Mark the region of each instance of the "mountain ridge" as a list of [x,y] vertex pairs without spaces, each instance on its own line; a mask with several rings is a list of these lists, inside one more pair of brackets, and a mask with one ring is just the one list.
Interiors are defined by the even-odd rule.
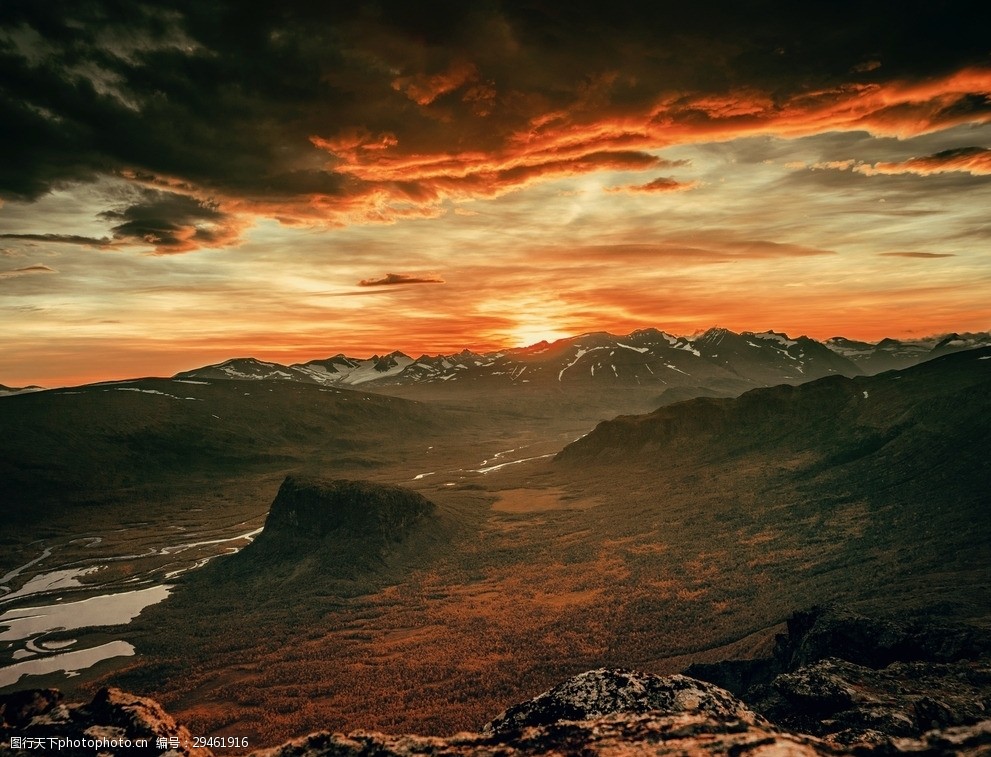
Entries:
[[[395,388],[469,381],[494,388],[535,383],[535,374],[543,373],[537,384],[565,386],[575,384],[576,375],[588,371],[589,376],[634,385],[655,385],[662,387],[704,386],[710,390],[802,382],[829,373],[872,375],[883,371],[907,367],[950,352],[991,345],[991,331],[937,334],[917,339],[884,338],[874,343],[837,336],[822,340],[772,330],[735,332],[717,326],[686,336],[676,336],[653,327],[643,327],[623,336],[597,330],[548,342],[544,340],[531,345],[480,352],[467,348],[452,353],[422,354],[415,358],[399,350],[359,359],[340,352],[327,357],[286,364],[249,357],[235,357],[175,373],[172,379],[289,380],[322,385],[354,386],[360,384]],[[749,349],[764,347],[763,356],[774,358],[762,368],[752,365],[743,370],[713,348],[729,337]],[[643,356],[640,360],[603,361],[590,354],[607,348],[631,350]],[[47,389],[41,386],[10,387],[0,384],[0,397]],[[683,362],[688,353],[708,364],[699,376],[691,373],[692,363]],[[817,360],[829,366],[809,369],[806,363]],[[568,357],[553,370],[545,364]],[[778,344],[774,351],[767,351],[773,341]],[[710,348],[704,356],[697,347]]]
[[948,334],[906,341],[887,338],[873,343],[834,337],[822,342],[803,335],[793,338],[781,331],[737,332],[715,327],[690,337],[676,336],[654,328],[639,329],[622,336],[600,331],[522,347],[485,352],[464,349],[457,353],[413,356],[397,351],[358,359],[341,353],[328,358],[284,365],[250,358],[235,358],[175,374],[176,379],[239,379],[294,380],[308,383],[381,389],[447,383],[494,389],[508,386],[555,387],[564,391],[592,385],[656,386],[660,392],[673,387],[704,386],[710,389],[741,390],[750,387],[802,382],[830,375],[852,376],[902,368],[948,353],[991,344],[991,333]]
[[[588,434],[565,447],[555,459],[565,461],[609,456],[613,450],[623,457],[650,454],[680,439],[698,446],[718,437],[722,446],[734,444],[750,445],[757,432],[765,449],[777,439],[796,434],[807,434],[819,415],[827,426],[878,435],[884,445],[891,441],[890,435],[900,433],[913,412],[934,414],[942,397],[954,402],[959,394],[988,383],[991,366],[982,361],[991,360],[991,348],[984,347],[944,355],[910,368],[871,376],[826,377],[797,386],[782,385],[754,389],[734,399],[702,397],[663,407],[649,414],[621,416],[601,423]],[[780,426],[779,407],[800,403],[803,427]],[[936,428],[937,421],[934,417],[927,428]]]

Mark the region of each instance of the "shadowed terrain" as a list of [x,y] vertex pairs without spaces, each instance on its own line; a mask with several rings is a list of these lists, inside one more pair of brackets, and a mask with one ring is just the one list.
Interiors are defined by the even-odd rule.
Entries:
[[[351,576],[305,569],[288,576],[286,566],[308,564],[296,549],[272,563],[251,558],[252,549],[183,576],[172,598],[142,614],[132,632],[145,656],[112,679],[132,689],[157,694],[199,732],[248,734],[263,744],[318,728],[445,733],[481,725],[506,702],[530,696],[575,672],[605,665],[674,673],[691,662],[766,655],[780,625],[796,608],[838,599],[865,610],[988,621],[990,607],[983,589],[989,577],[987,497],[988,390],[991,350],[977,350],[877,377],[827,378],[808,385],[757,390],[735,400],[702,398],[663,408],[655,414],[607,422],[551,460],[543,457],[453,482],[435,477],[407,482],[437,505],[436,515],[390,546],[371,569]],[[353,535],[337,531],[321,541],[322,548],[346,554],[355,544]]]

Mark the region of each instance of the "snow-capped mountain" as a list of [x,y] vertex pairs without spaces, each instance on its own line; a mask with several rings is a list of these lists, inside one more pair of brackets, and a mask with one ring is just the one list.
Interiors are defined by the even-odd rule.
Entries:
[[691,337],[675,336],[656,329],[640,329],[622,337],[602,331],[498,352],[477,353],[466,349],[454,354],[412,357],[398,351],[363,359],[342,355],[287,366],[248,358],[239,358],[177,374],[175,378],[292,380],[325,385],[356,386],[371,390],[432,385],[492,390],[511,386],[554,387],[565,391],[608,386],[638,386],[662,391],[686,387],[706,387],[735,394],[752,387],[787,383],[796,384],[830,375],[853,376],[903,368],[953,351],[991,345],[991,333],[951,334],[916,340],[884,339],[874,344],[835,336],[823,343],[805,336],[792,337],[776,331],[736,333],[724,328],[713,328]]
[[718,387],[734,393],[750,387],[784,383],[798,383],[832,374],[857,375],[863,371],[844,356],[807,337],[792,338],[775,332],[737,334],[725,329],[712,329],[692,338],[672,335],[655,329],[641,329],[624,336],[600,332],[496,352],[478,353],[467,350],[447,355],[411,357],[400,352],[360,360],[340,354],[330,358],[286,366],[249,359],[238,359],[177,374],[176,378],[282,379],[341,386],[363,385],[368,389],[411,386],[441,385],[490,389],[525,385],[566,390],[610,386],[639,386],[660,391],[673,387],[700,386]]
[[825,346],[853,362],[870,375],[889,370],[905,368],[950,352],[991,345],[991,333],[987,332],[940,335],[914,340],[901,340],[885,338],[875,344],[838,337],[834,337],[825,341]]
[[306,371],[272,362],[261,361],[254,358],[234,358],[215,365],[210,365],[190,371],[178,373],[172,378],[179,379],[247,379],[270,380],[291,380],[307,382],[311,382],[310,376]]
[[861,372],[845,357],[817,341],[802,335],[792,340],[787,334],[772,331],[735,333],[726,329],[710,329],[693,342],[702,356],[748,380],[766,384],[802,382],[830,374],[855,375]]
[[294,364],[291,369],[306,373],[317,383],[334,383],[354,385],[385,378],[400,373],[414,361],[402,352],[397,351],[381,357],[377,356],[364,360],[349,358],[342,354],[323,360],[315,360],[302,364]]
[[991,346],[991,332],[980,332],[976,333],[968,333],[960,334],[954,333],[946,335],[933,347],[930,357],[936,357],[948,353],[988,346]]

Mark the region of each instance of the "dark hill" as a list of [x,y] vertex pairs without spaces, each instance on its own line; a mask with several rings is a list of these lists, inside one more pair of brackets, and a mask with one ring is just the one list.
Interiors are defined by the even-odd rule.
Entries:
[[618,502],[613,518],[636,517],[699,545],[694,550],[730,556],[722,582],[746,568],[776,588],[761,604],[762,608],[792,596],[795,603],[839,600],[865,603],[860,609],[894,611],[941,603],[949,616],[984,618],[990,610],[983,591],[991,576],[991,349],[984,348],[948,355],[907,369],[866,377],[830,377],[806,384],[754,390],[734,399],[699,398],[668,406],[647,415],[622,417],[605,422],[558,454],[553,467],[584,492]]
[[868,377],[832,376],[797,386],[785,385],[749,391],[737,398],[699,398],[663,407],[645,416],[624,416],[599,424],[591,433],[566,447],[556,458],[562,462],[592,461],[615,462],[690,450],[711,460],[759,447],[765,454],[772,450],[811,451],[828,461],[843,462],[869,455],[893,444],[889,450],[919,446],[912,438],[933,441],[940,435],[952,437],[965,455],[973,445],[986,444],[991,428],[987,413],[991,403],[991,349],[985,348],[951,355],[911,368]]
[[441,419],[460,418],[417,402],[354,391],[285,381],[231,381],[141,379],[5,397],[0,415],[0,516],[9,521],[36,521],[79,506],[114,505],[131,508],[133,503],[189,495],[200,498],[227,485],[243,486],[247,476],[280,474],[318,464],[321,470],[370,469],[389,462],[409,447],[439,431]]
[[[182,585],[165,603],[147,609],[132,627],[135,637],[150,636],[143,642],[148,650],[172,648],[174,618],[186,618],[183,633],[199,634],[234,623],[240,633],[246,623],[252,637],[263,626],[272,638],[293,633],[295,623],[318,622],[329,607],[337,607],[343,598],[359,596],[399,582],[412,571],[428,567],[449,553],[451,545],[474,520],[463,508],[435,504],[417,492],[405,487],[362,480],[324,479],[317,477],[287,476],[273,500],[262,532],[238,553],[186,574],[176,581]],[[216,639],[222,649],[233,643],[234,634]],[[291,607],[293,622],[286,625],[284,611]],[[191,646],[183,653],[196,654]]]
[[324,479],[317,477],[289,476],[284,480],[270,508],[262,534],[231,559],[216,562],[186,577],[186,591],[193,595],[213,598],[195,601],[223,604],[224,586],[234,580],[242,589],[250,584],[258,594],[268,597],[281,594],[289,581],[297,598],[311,592],[354,594],[380,583],[384,575],[400,576],[412,564],[428,563],[458,528],[456,521],[419,493],[404,487],[362,480]]
[[417,492],[397,486],[342,479],[324,482],[314,479],[298,479],[290,476],[285,479],[272,505],[262,533],[247,551],[278,549],[282,545],[318,544],[328,537],[366,539],[383,544],[400,541],[419,521],[436,510],[435,505]]

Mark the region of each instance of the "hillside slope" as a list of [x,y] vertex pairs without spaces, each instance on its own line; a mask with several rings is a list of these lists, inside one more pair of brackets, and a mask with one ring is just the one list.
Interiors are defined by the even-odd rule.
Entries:
[[[693,520],[722,521],[709,536],[733,522],[750,523],[748,530],[772,544],[771,533],[794,545],[794,556],[832,577],[846,574],[844,593],[874,593],[875,602],[920,606],[927,602],[960,602],[957,611],[983,613],[988,609],[972,588],[991,579],[991,362],[991,347],[948,355],[908,369],[867,377],[831,377],[796,387],[782,386],[751,391],[735,399],[700,398],[668,406],[648,415],[621,417],[604,423],[557,455],[555,467],[593,492],[605,492],[619,481],[628,482],[627,503],[643,502],[651,496],[694,509]],[[888,584],[875,584],[883,574]]]
[[317,460],[329,465],[370,468],[401,452],[404,439],[412,442],[437,429],[445,413],[402,399],[291,382],[272,382],[144,379],[5,397],[0,422],[0,517],[17,523],[47,518],[71,505],[121,504],[129,507],[150,497],[162,498],[190,489],[217,488],[222,480],[236,480],[248,472],[286,472]]
[[868,377],[829,377],[797,386],[783,385],[748,392],[737,398],[699,398],[669,405],[647,415],[621,417],[599,424],[591,433],[567,446],[556,458],[561,461],[632,462],[676,450],[688,450],[712,460],[759,449],[763,455],[775,450],[783,454],[812,453],[826,466],[850,462],[883,450],[888,455],[956,443],[958,458],[968,457],[987,437],[989,427],[985,412],[991,404],[991,347],[944,357],[912,368]]

